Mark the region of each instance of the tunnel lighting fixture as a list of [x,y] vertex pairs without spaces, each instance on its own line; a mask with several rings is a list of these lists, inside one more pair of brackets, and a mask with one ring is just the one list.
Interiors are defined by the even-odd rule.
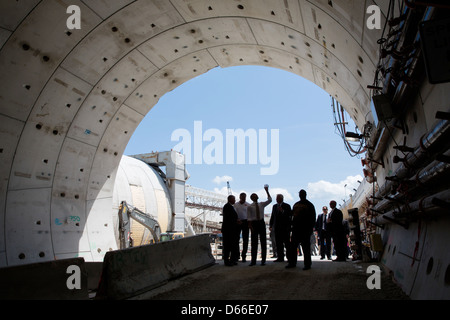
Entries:
[[346,132],[345,137],[346,141],[360,141],[363,137],[363,135],[351,132]]

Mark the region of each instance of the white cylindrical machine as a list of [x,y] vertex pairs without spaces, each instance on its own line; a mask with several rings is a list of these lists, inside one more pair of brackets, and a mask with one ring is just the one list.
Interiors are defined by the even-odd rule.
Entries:
[[[160,226],[162,232],[166,232],[169,224],[172,210],[171,209],[170,198],[169,193],[164,181],[156,171],[144,162],[127,156],[123,156],[118,169],[114,187],[113,198],[113,207],[112,211],[116,238],[118,242],[119,237],[118,232],[118,224],[119,220],[118,212],[120,204],[123,200],[142,211],[151,215],[156,218]],[[151,243],[152,239],[151,232],[135,221],[131,219],[131,229],[133,241],[135,246]]]

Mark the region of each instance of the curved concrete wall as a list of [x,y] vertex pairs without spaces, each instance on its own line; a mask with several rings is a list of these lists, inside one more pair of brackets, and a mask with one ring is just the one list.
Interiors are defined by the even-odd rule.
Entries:
[[[364,26],[368,16],[365,8],[374,1],[243,0],[238,2],[230,0],[212,2],[205,0],[121,0],[117,1],[43,0],[1,1],[0,6],[0,119],[1,123],[0,210],[0,266],[24,264],[49,260],[81,256],[88,261],[101,261],[105,254],[116,247],[111,212],[114,181],[121,156],[133,132],[143,118],[165,93],[212,68],[255,64],[284,69],[309,79],[338,99],[360,127],[371,118],[367,84],[372,84],[377,57],[377,41],[382,30],[369,30]],[[68,5],[78,5],[81,10],[81,30],[67,30]],[[385,13],[389,0],[375,1]]]

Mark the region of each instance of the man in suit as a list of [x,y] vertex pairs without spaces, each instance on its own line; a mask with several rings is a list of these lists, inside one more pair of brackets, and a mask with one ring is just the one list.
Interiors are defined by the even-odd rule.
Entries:
[[226,203],[223,208],[223,221],[222,225],[223,245],[223,255],[224,265],[229,266],[236,265],[239,257],[238,255],[239,251],[238,226],[238,216],[233,206],[235,203],[235,198],[233,195],[229,195]]
[[275,232],[275,241],[277,253],[277,258],[274,262],[284,262],[285,251],[285,247],[288,250],[289,243],[290,239],[291,217],[291,208],[289,204],[283,202],[284,198],[283,194],[278,194],[276,198],[277,203],[273,205],[272,212],[269,225],[271,231]]
[[332,261],[346,261],[347,254],[346,237],[345,229],[343,223],[343,215],[342,211],[336,208],[336,201],[332,200],[330,204],[331,211],[327,222],[329,226],[333,229],[331,230],[335,249],[337,258]]
[[[239,227],[238,235],[238,241],[242,231],[243,246],[242,251],[242,262],[246,262],[247,252],[248,251],[249,235],[250,234],[249,229],[247,218],[247,209],[250,204],[246,200],[246,193],[242,192],[239,197],[241,199],[233,205],[238,215],[238,229]],[[239,252],[238,255],[239,257]]]
[[264,219],[264,208],[273,201],[269,193],[267,184],[264,188],[267,195],[268,200],[264,202],[258,202],[259,197],[255,192],[249,197],[253,202],[247,209],[247,217],[249,225],[251,232],[251,262],[248,266],[253,266],[256,264],[258,248],[258,236],[261,244],[261,265],[264,266],[266,261],[267,246],[266,245],[266,227]]
[[304,266],[303,270],[309,270],[312,264],[311,257],[311,250],[310,241],[316,221],[316,213],[314,205],[306,199],[307,192],[302,189],[299,193],[300,201],[294,204],[292,211],[292,233],[289,247],[288,264],[285,268],[294,268],[297,263],[297,248],[300,243],[301,245],[304,258]]
[[324,211],[318,215],[316,222],[315,229],[317,233],[318,239],[319,240],[321,260],[325,259],[325,256],[327,256],[328,260],[331,260],[331,232],[327,229],[328,209],[325,205],[322,209]]

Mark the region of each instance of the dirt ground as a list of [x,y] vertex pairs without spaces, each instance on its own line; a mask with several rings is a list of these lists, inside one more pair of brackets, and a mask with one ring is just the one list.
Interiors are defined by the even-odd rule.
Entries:
[[319,256],[314,256],[311,270],[303,270],[303,261],[301,256],[295,269],[285,269],[286,263],[273,261],[273,259],[269,259],[264,267],[259,264],[250,267],[248,262],[239,262],[237,266],[230,267],[224,266],[222,261],[218,261],[215,265],[201,271],[179,278],[134,298],[138,300],[405,300],[409,299],[403,292],[391,279],[381,266],[381,288],[370,290],[367,286],[367,280],[373,273],[367,273],[367,267],[378,263],[351,262],[335,262],[327,260],[320,260]]

